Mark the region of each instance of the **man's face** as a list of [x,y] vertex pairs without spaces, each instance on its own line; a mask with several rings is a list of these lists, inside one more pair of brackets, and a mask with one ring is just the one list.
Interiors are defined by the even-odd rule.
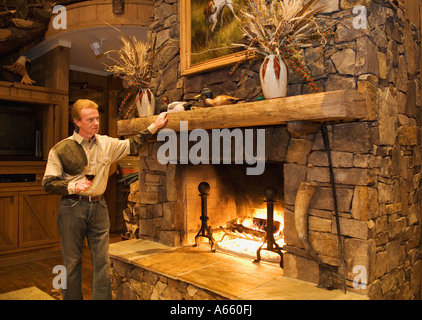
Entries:
[[74,119],[75,124],[79,127],[79,133],[82,137],[86,138],[90,138],[99,132],[99,114],[97,109],[87,108],[82,108],[80,111],[80,115],[81,119],[80,120]]

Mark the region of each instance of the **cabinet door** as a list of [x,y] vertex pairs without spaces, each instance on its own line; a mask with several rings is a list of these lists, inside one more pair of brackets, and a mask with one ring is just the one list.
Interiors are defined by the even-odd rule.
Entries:
[[58,242],[57,216],[60,197],[55,195],[51,195],[47,194],[43,191],[36,191],[32,192],[19,192],[19,247],[24,247],[50,244]]
[[19,206],[17,193],[6,193],[2,192],[0,195],[0,251],[6,250],[13,249],[17,248],[18,244],[18,206]]

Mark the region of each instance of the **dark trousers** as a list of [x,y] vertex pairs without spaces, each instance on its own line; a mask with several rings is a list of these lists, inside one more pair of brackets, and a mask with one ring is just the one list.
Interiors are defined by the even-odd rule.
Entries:
[[80,201],[66,198],[62,198],[57,221],[62,243],[62,258],[66,271],[67,278],[66,285],[66,289],[63,289],[63,300],[78,300],[83,299],[82,292],[81,278],[82,256],[82,250],[84,238],[86,237],[90,248],[93,267],[92,290],[92,300],[107,300],[112,298],[111,294],[110,271],[108,251],[109,241],[109,218],[107,206],[105,200],[94,202]]

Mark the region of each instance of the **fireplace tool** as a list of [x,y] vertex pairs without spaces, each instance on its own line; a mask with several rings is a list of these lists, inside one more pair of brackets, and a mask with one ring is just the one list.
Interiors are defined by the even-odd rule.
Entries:
[[[269,187],[265,189],[265,194],[267,206],[267,220],[265,229],[266,233],[266,237],[262,245],[258,248],[257,253],[257,258],[253,261],[256,263],[260,262],[261,258],[260,252],[263,250],[272,251],[278,253],[280,256],[280,267],[283,268],[283,254],[280,247],[276,242],[274,238],[274,204],[275,200],[274,199],[278,191],[273,187]],[[263,247],[266,243],[267,245],[264,249]]]
[[342,279],[343,283],[344,294],[347,290],[346,279],[346,275],[344,251],[341,237],[340,224],[340,217],[339,219],[337,200],[335,184],[334,173],[331,156],[331,153],[329,143],[328,131],[327,126],[323,123],[321,128],[321,132],[327,154],[328,162],[329,166],[330,178],[332,192],[333,198],[335,219],[336,223],[338,243],[339,247],[340,255],[340,261],[343,275]]
[[199,245],[200,241],[199,242],[199,237],[204,237],[208,238],[211,245],[211,251],[214,252],[216,251],[215,246],[215,241],[210,230],[210,227],[207,222],[209,219],[207,215],[207,199],[208,193],[210,189],[210,185],[206,182],[202,182],[198,185],[198,189],[200,193],[201,201],[201,227],[199,231],[195,237],[195,243],[194,247]]

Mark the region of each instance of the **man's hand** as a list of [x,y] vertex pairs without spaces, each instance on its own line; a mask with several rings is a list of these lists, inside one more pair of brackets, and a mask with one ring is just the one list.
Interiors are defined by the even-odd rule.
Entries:
[[92,187],[93,183],[94,182],[86,179],[85,179],[79,182],[75,185],[75,189],[76,193],[80,193],[81,192],[86,191],[90,188]]
[[154,121],[154,126],[158,129],[162,128],[166,123],[168,119],[166,118],[167,114],[167,112],[164,112],[159,114],[155,122]]

